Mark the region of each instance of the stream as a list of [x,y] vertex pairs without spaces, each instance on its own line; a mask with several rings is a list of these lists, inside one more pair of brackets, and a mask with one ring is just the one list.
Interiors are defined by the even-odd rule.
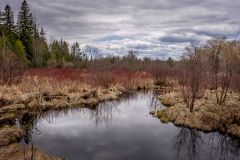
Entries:
[[49,155],[61,157],[67,160],[178,160],[193,160],[197,159],[202,160],[229,160],[236,160],[240,159],[240,140],[232,138],[226,135],[219,134],[218,132],[210,133],[205,133],[192,129],[177,127],[172,124],[164,124],[158,119],[149,114],[151,111],[163,109],[165,107],[155,98],[155,94],[152,90],[147,92],[141,92],[124,96],[116,101],[102,103],[95,109],[81,108],[77,108],[59,111],[52,111],[44,113],[38,116],[34,116],[28,115],[19,121],[19,125],[25,132],[25,136],[21,142],[24,145],[31,145],[43,151]]

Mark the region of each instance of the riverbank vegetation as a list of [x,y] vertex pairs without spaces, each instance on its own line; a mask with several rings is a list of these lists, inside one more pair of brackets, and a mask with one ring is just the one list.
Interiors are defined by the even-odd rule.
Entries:
[[239,111],[240,103],[239,85],[240,79],[240,72],[239,68],[240,64],[240,43],[236,41],[230,41],[223,39],[213,39],[215,40],[210,40],[203,45],[199,46],[191,46],[187,48],[180,62],[182,65],[181,72],[182,76],[178,77],[179,87],[178,92],[160,96],[163,103],[168,104],[170,107],[164,110],[157,112],[155,116],[159,117],[164,122],[172,122],[177,125],[193,128],[209,132],[214,131],[218,131],[223,133],[227,133],[233,136],[240,137],[240,109]]

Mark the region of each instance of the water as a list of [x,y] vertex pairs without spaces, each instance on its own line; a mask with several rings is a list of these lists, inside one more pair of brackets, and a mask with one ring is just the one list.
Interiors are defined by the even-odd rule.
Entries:
[[153,110],[164,108],[156,99],[153,92],[143,92],[133,95],[127,96],[118,101],[103,103],[97,109],[93,110],[81,108],[62,111],[52,111],[39,116],[34,116],[28,115],[20,121],[20,126],[27,132],[23,142],[34,145],[34,147],[38,148],[50,155],[62,157],[71,160],[173,160],[177,159],[184,160],[192,160],[196,159],[205,160],[210,159],[214,160],[218,159],[222,160],[227,159],[231,160],[240,159],[240,140],[231,138],[227,136],[216,133],[210,133],[208,134],[194,130],[176,127],[171,124],[163,124],[156,118],[153,117],[148,113]]

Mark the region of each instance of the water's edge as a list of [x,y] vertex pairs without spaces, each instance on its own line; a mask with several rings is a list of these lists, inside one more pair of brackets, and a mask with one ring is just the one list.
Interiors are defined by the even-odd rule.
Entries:
[[23,129],[27,133],[22,141],[22,145],[33,145],[50,155],[54,156],[58,156],[69,159],[146,159],[226,159],[239,159],[240,141],[236,139],[217,133],[205,133],[192,129],[177,127],[172,124],[163,124],[157,119],[148,114],[153,110],[165,108],[156,98],[153,91],[147,92],[142,92],[125,96],[116,101],[102,103],[95,109],[78,108],[59,111],[51,111],[34,117],[26,114],[25,118],[19,121],[19,127]]

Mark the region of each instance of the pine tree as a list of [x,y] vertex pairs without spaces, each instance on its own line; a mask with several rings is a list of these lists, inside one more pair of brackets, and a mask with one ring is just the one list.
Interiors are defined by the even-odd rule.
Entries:
[[40,29],[40,37],[44,48],[43,59],[43,65],[46,66],[48,62],[48,61],[50,58],[49,48],[48,45],[47,40],[45,36],[46,32],[45,34],[44,30],[42,26]]
[[[5,51],[5,35],[3,27],[3,13],[0,8],[0,54],[1,54],[3,50],[3,54]],[[0,59],[1,61],[1,57],[0,55]],[[2,64],[2,61],[1,62]]]
[[40,29],[40,33],[41,39],[42,37],[45,41],[46,40],[45,36],[46,34],[42,26]]
[[77,59],[80,60],[84,59],[84,56],[81,50],[80,46],[78,42],[76,42],[72,45],[71,50],[71,55],[74,56],[72,57]]
[[23,43],[23,45],[24,45],[28,60],[32,61],[33,60],[33,56],[32,41],[34,32],[33,17],[30,11],[30,9],[26,1],[27,0],[24,0],[21,6],[19,14],[18,13],[18,18],[17,25],[20,39]]
[[4,12],[2,14],[2,21],[4,29],[8,32],[13,32],[15,27],[14,24],[14,15],[12,10],[10,6],[8,5],[6,5],[4,9]]
[[70,56],[68,45],[69,44],[61,39],[61,41],[56,41],[56,40],[51,43],[50,45],[50,49],[51,59],[56,62],[56,65],[60,67],[64,66],[64,64],[66,61],[70,61],[71,57]]
[[40,34],[39,32],[36,26],[35,25],[35,30],[33,40],[33,61],[35,66],[40,66],[48,64],[46,62],[49,58],[48,46],[46,41],[45,34],[42,27],[41,26],[41,30]]
[[[3,25],[3,13],[0,8],[0,29],[2,29]],[[0,32],[0,34],[1,34],[1,33]]]

